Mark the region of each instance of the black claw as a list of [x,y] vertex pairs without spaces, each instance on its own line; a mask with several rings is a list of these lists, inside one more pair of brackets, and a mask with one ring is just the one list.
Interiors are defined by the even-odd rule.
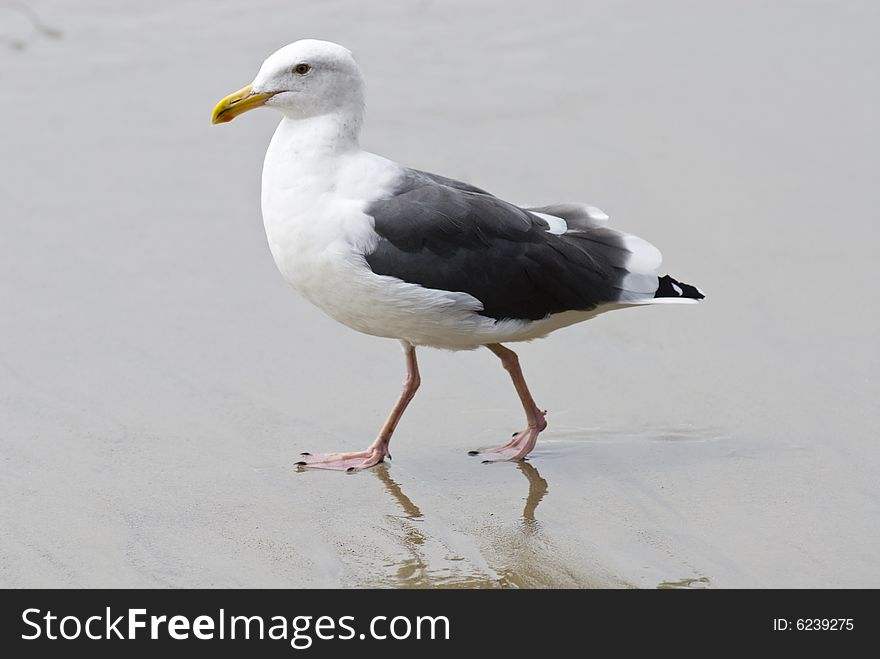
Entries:
[[475,456],[479,454],[481,452],[478,450],[471,450],[466,453],[470,456]]
[[300,454],[303,456],[311,456],[311,453],[307,452],[304,452]]
[[351,473],[356,471],[357,470],[356,467],[350,467],[346,469],[346,473]]
[[296,462],[294,466],[307,466],[307,462],[303,461],[298,461],[300,462]]
[[513,432],[515,433],[512,433],[512,437],[515,437],[519,435],[521,433],[517,432]]
[[489,464],[492,462],[489,460],[484,460],[483,459],[482,464]]

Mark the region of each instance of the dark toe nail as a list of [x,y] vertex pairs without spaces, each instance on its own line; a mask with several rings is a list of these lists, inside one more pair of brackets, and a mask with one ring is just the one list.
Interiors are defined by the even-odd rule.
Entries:
[[513,434],[512,432],[512,437],[516,437],[519,433],[520,432],[514,432]]
[[303,456],[311,456],[311,453],[307,452],[304,452],[300,454]]
[[474,456],[479,454],[479,450],[471,450],[466,453],[470,456]]
[[349,473],[356,471],[356,467],[350,467],[346,469],[346,472]]
[[492,462],[489,460],[484,460],[483,459],[482,464],[489,464]]
[[303,461],[300,461],[295,463],[295,466],[307,466],[307,462]]

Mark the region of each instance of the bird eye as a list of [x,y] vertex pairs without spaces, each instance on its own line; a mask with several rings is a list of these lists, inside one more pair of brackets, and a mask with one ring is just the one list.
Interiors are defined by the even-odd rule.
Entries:
[[310,70],[310,66],[304,63],[300,63],[295,66],[293,70],[296,74],[303,75],[307,74]]

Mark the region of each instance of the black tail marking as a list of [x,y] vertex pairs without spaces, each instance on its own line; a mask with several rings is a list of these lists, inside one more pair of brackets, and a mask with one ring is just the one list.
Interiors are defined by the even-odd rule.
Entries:
[[659,280],[659,285],[654,295],[654,298],[686,298],[698,300],[705,298],[703,293],[696,287],[679,281],[667,275],[663,275]]

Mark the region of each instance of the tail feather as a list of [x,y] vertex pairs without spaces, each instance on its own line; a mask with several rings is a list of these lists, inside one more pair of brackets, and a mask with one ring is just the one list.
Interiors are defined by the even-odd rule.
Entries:
[[697,300],[704,299],[705,295],[695,286],[681,282],[668,275],[659,276],[659,285],[654,295],[654,299],[663,298],[679,298]]

